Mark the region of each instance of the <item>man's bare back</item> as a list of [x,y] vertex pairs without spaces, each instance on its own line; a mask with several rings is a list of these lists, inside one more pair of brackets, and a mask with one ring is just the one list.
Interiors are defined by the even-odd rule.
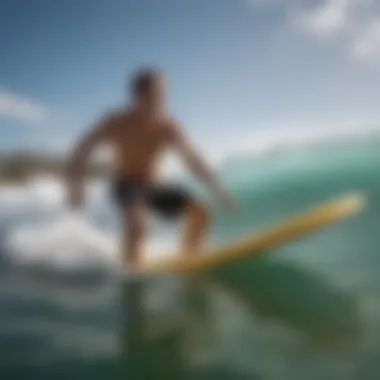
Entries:
[[79,206],[83,201],[83,179],[86,163],[94,147],[103,144],[109,145],[113,150],[114,155],[112,195],[121,212],[124,228],[122,258],[125,264],[138,265],[141,261],[141,251],[146,229],[146,211],[151,210],[167,217],[186,216],[188,221],[181,249],[185,252],[197,251],[207,231],[209,222],[207,209],[204,204],[184,188],[163,183],[159,179],[159,167],[162,157],[168,149],[175,151],[183,160],[189,169],[208,184],[222,202],[228,207],[233,207],[234,203],[219,185],[217,180],[186,137],[178,124],[165,111],[164,102],[165,84],[162,76],[153,71],[139,73],[133,83],[133,94],[136,102],[131,108],[108,114],[78,143],[69,161],[68,169],[69,201],[72,206]]

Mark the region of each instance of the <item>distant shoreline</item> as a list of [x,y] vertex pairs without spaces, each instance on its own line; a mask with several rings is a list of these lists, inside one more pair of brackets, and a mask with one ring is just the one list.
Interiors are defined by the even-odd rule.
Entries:
[[[0,154],[0,182],[13,183],[21,183],[27,181],[32,177],[41,175],[47,177],[48,175],[65,178],[65,167],[66,163],[65,158],[52,155],[44,154],[20,152],[9,154]],[[106,178],[109,173],[110,168],[106,164],[90,163],[86,171],[86,176],[93,178]]]

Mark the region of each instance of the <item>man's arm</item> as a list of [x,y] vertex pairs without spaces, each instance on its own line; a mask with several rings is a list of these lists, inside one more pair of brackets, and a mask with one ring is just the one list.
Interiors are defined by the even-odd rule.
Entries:
[[201,156],[195,149],[190,140],[176,124],[172,123],[170,130],[170,140],[172,148],[177,152],[184,161],[188,168],[199,178],[207,184],[210,189],[214,192],[221,201],[229,207],[234,207],[234,202],[220,184],[217,177],[212,170],[206,163]]
[[110,116],[106,116],[99,121],[92,130],[80,138],[76,144],[67,162],[66,173],[69,190],[69,200],[72,205],[79,205],[82,201],[82,183],[85,173],[88,160],[94,148],[108,139],[110,127]]

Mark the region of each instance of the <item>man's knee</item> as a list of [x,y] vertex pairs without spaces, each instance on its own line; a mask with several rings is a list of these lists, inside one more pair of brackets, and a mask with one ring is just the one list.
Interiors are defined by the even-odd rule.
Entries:
[[125,225],[126,231],[125,231],[130,238],[139,237],[145,232],[146,224],[146,214],[144,209],[140,207],[134,207],[126,211],[125,218]]

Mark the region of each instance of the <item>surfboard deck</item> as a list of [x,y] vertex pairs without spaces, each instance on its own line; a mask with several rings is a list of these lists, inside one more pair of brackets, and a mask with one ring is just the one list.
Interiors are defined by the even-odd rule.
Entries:
[[209,248],[200,253],[183,255],[180,251],[174,256],[166,257],[147,263],[144,267],[139,269],[138,272],[143,278],[148,275],[169,274],[180,275],[201,272],[219,266],[225,265],[244,258],[262,254],[281,245],[302,237],[317,230],[339,221],[362,210],[365,205],[365,197],[361,194],[346,194],[321,204],[302,213],[289,218],[279,223],[273,227],[265,229],[260,232],[254,232],[242,239],[236,240],[228,244],[218,246]]

